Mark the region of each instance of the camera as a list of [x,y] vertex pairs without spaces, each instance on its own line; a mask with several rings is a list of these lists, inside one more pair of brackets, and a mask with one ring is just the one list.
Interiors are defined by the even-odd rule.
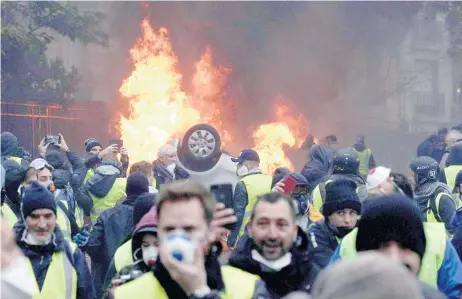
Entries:
[[45,138],[45,144],[49,144],[56,145],[60,144],[61,140],[60,141],[60,136],[56,135],[47,135]]

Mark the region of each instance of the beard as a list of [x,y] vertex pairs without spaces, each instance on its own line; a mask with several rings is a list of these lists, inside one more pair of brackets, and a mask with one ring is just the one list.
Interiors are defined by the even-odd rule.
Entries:
[[34,230],[34,231],[29,232],[26,237],[26,242],[30,245],[37,245],[41,246],[49,244],[51,241],[52,235],[48,233],[49,234],[38,236],[38,233],[43,233],[47,231],[38,230]]
[[274,240],[268,239],[259,242],[253,241],[255,250],[266,259],[270,261],[273,261],[278,259],[285,255],[288,251],[288,249],[284,248],[284,246],[283,242],[279,240]]

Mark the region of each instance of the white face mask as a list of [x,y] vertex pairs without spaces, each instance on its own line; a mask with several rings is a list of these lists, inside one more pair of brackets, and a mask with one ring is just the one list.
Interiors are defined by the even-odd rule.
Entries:
[[248,174],[249,173],[249,169],[244,165],[243,165],[236,170],[236,174],[240,177],[242,177]]
[[167,166],[166,167],[167,170],[172,174],[174,174],[174,172],[176,165],[177,164],[173,163]]
[[283,256],[276,260],[272,261],[270,261],[266,259],[259,253],[254,249],[251,253],[253,259],[258,262],[277,272],[278,271],[279,271],[290,264],[291,262],[292,256],[290,252],[288,252]]
[[153,265],[156,261],[158,256],[158,251],[157,247],[153,246],[149,246],[147,247],[141,247],[143,259],[144,263],[149,266]]

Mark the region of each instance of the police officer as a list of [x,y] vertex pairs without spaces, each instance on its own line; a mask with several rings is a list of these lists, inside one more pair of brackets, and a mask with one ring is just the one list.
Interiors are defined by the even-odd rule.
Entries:
[[414,195],[413,197],[420,209],[425,221],[430,222],[440,222],[444,223],[449,232],[451,231],[450,220],[456,209],[455,201],[452,197],[450,188],[445,184],[438,182],[439,170],[439,166],[437,161],[430,157],[423,156],[417,158],[412,161],[409,167],[411,171],[411,179],[414,184]]
[[230,159],[234,162],[238,163],[236,173],[241,179],[236,185],[235,190],[233,203],[235,212],[237,219],[236,225],[232,231],[228,238],[227,244],[230,248],[234,246],[238,235],[243,235],[246,224],[249,220],[251,212],[257,200],[258,196],[271,192],[272,177],[263,174],[260,168],[260,159],[258,153],[251,149],[245,149],[240,153],[239,157]]
[[52,192],[34,182],[31,187],[26,188],[22,201],[21,211],[24,222],[20,222],[15,226],[16,242],[28,260],[30,272],[35,278],[35,298],[91,299],[95,298],[89,271],[83,254],[75,245],[65,240],[56,222],[57,214],[56,203]]
[[357,187],[356,191],[359,198],[362,201],[367,198],[368,194],[364,179],[359,175],[359,168],[360,162],[358,156],[354,150],[350,148],[346,148],[344,149],[340,149],[335,152],[333,160],[333,173],[326,182],[323,182],[316,186],[312,193],[313,204],[316,209],[321,210],[322,206],[324,202],[326,193],[325,188],[327,184],[338,179],[345,179],[353,181]]

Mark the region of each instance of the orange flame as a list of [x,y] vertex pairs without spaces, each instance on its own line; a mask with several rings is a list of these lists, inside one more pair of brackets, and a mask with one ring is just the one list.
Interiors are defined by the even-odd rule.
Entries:
[[285,149],[292,147],[300,147],[302,144],[308,132],[308,122],[304,116],[300,113],[294,113],[287,103],[282,98],[278,98],[274,106],[274,110],[278,121],[268,124],[260,125],[253,135],[255,146],[253,149],[259,153],[260,159],[260,166],[265,174],[272,175],[277,168],[284,167],[294,170],[293,164],[285,153]]
[[119,127],[125,145],[130,152],[130,156],[133,162],[144,160],[152,161],[156,158],[158,149],[172,138],[178,138],[192,126],[201,122],[208,122],[216,128],[220,133],[224,132],[223,127],[219,122],[220,118],[218,107],[214,101],[221,100],[223,96],[220,92],[220,87],[226,80],[226,73],[230,70],[222,68],[216,69],[212,66],[211,50],[207,49],[201,60],[196,64],[196,73],[193,80],[193,97],[188,96],[181,88],[182,76],[178,69],[178,59],[173,50],[168,35],[168,31],[164,28],[154,31],[146,18],[141,24],[143,33],[129,52],[135,67],[131,74],[123,83],[119,91],[124,98],[130,101],[130,116],[126,118],[122,116],[120,120]]

